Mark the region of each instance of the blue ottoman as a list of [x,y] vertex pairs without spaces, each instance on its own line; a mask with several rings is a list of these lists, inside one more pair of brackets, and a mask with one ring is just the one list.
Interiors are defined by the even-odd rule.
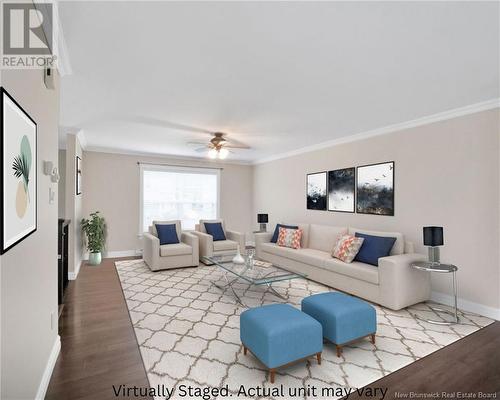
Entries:
[[321,364],[321,355],[323,344],[322,325],[310,316],[287,304],[272,304],[250,309],[243,312],[240,317],[240,336],[244,349],[245,356],[248,350],[269,369],[271,383],[274,383],[275,369],[316,355],[319,364]]
[[328,292],[307,297],[303,299],[301,305],[302,311],[320,322],[323,328],[323,336],[336,345],[337,355],[340,357],[342,350],[342,346],[359,339],[370,336],[372,344],[375,344],[375,335],[377,326],[375,308],[366,302],[358,298],[337,292]]

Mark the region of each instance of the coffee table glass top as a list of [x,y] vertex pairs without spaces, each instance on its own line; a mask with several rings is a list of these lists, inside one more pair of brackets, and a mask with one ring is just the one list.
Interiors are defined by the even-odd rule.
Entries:
[[[254,265],[251,267],[246,264],[236,264],[231,261],[235,256],[230,254],[228,255],[221,255],[206,257],[202,257],[204,263],[209,265],[211,264],[216,265],[226,271],[252,284],[257,285],[270,284],[274,282],[299,278],[304,278],[308,275],[295,273],[285,270],[270,263],[265,266],[255,264],[263,261],[254,259]],[[246,262],[248,257],[243,256]]]

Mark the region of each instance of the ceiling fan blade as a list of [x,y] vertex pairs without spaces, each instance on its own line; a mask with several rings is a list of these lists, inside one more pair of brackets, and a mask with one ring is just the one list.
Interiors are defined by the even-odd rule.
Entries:
[[226,148],[241,149],[250,149],[252,148],[246,145],[241,145],[231,144],[231,142],[228,143],[230,144],[225,144],[222,146]]
[[207,144],[206,142],[196,141],[191,141],[186,143],[189,145],[198,146],[205,146],[206,148]]
[[251,147],[246,144],[233,138],[233,136],[225,136],[226,141],[225,145],[229,146],[227,147],[231,146],[234,148],[250,149],[249,148]]
[[209,150],[207,147],[200,147],[202,148],[198,148],[193,151],[197,152],[205,152]]

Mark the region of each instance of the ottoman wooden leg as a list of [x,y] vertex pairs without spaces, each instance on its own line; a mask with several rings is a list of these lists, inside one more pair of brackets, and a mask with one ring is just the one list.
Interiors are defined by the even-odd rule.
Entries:
[[319,353],[317,353],[316,356],[318,364],[321,365],[321,352]]
[[370,337],[372,345],[373,344],[375,344],[375,334],[371,334]]
[[338,345],[336,345],[336,347],[337,357],[341,357],[342,351],[342,347]]
[[271,369],[269,370],[270,378],[270,382],[273,383],[275,382],[275,369]]
[[244,355],[247,355],[247,349],[244,345],[243,347],[244,351]]

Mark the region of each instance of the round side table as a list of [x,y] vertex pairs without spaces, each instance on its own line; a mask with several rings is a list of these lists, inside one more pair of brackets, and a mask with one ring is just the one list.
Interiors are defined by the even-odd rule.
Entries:
[[442,321],[427,319],[414,315],[419,319],[432,324],[445,325],[450,325],[459,323],[458,311],[457,304],[457,286],[456,273],[458,269],[457,266],[450,264],[434,263],[427,261],[423,261],[421,262],[415,262],[411,264],[411,268],[412,267],[419,270],[430,272],[443,273],[451,273],[452,275],[453,292],[454,300],[454,306],[452,310],[429,306],[431,310],[436,311],[434,312],[445,314],[453,317],[453,319],[446,321]]

